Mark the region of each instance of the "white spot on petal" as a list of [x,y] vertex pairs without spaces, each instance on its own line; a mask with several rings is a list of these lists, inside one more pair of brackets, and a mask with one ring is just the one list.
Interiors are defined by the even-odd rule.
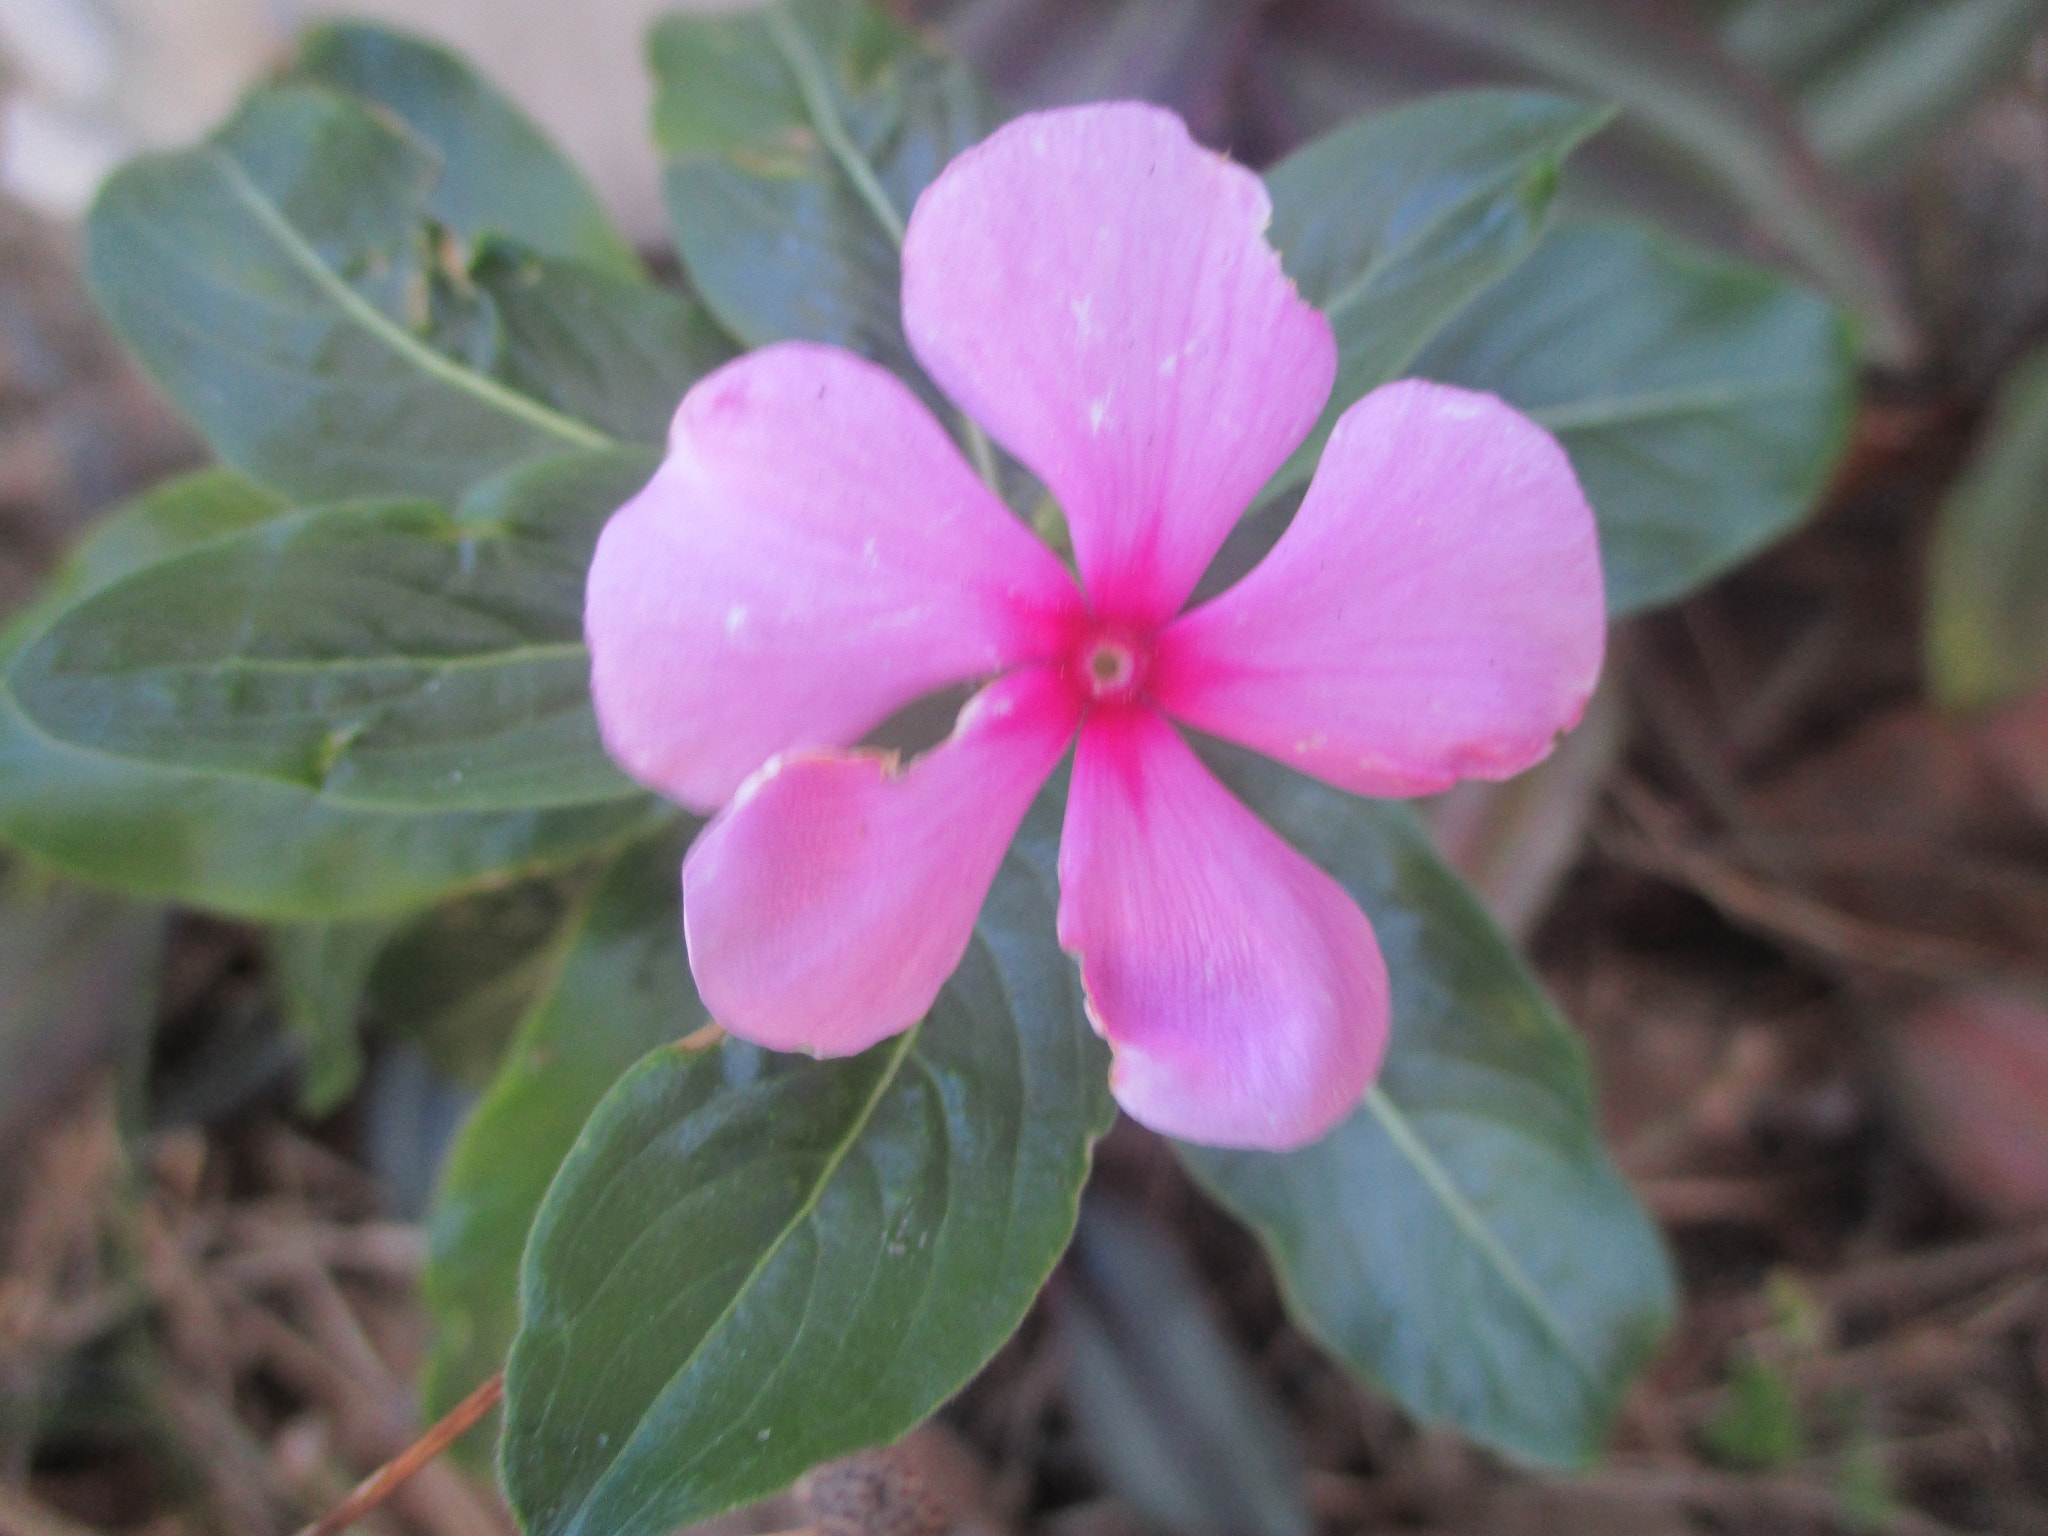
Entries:
[[863,543],[861,554],[861,561],[864,568],[871,571],[879,568],[879,561],[875,537],[868,537]]
[[749,611],[744,604],[734,604],[727,609],[724,625],[726,635],[730,638],[737,635],[746,622]]
[[1483,403],[1477,399],[1460,394],[1440,397],[1437,404],[1437,413],[1445,419],[1469,419],[1482,413]]
[[1106,396],[1089,403],[1089,422],[1091,433],[1099,434],[1110,401]]
[[1070,310],[1076,322],[1079,339],[1084,342],[1091,340],[1097,333],[1098,329],[1092,320],[1092,293],[1079,298],[1070,302]]
[[1162,377],[1170,377],[1176,373],[1180,358],[1178,353],[1169,353],[1160,360],[1158,371]]

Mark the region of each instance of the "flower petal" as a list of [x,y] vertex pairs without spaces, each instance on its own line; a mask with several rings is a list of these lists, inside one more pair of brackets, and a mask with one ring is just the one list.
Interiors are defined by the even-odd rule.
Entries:
[[1300,512],[1269,556],[1238,584],[1168,627],[1155,654],[1151,697],[1168,713],[1199,728],[1244,743],[1344,789],[1377,797],[1427,794],[1464,777],[1505,778],[1533,764],[1579,719],[1599,673],[1605,638],[1603,589],[1594,519],[1563,451],[1546,432],[1492,396],[1406,380],[1377,389],[1340,418]]
[[1314,1141],[1355,1107],[1378,1069],[1388,1030],[1387,975],[1371,926],[1343,889],[1274,834],[1207,772],[1169,724],[1146,709],[1097,713],[1082,727],[1060,857],[1059,942],[1078,956],[1092,1016],[1116,1052],[1111,1090],[1128,1113],[1156,1131],[1205,1144],[1280,1150]]
[[920,361],[952,398],[1045,481],[1067,514],[1079,567],[1096,610],[1148,625],[1177,612],[1240,512],[1316,421],[1334,378],[1336,347],[1326,318],[1299,298],[1263,234],[1271,208],[1258,176],[1195,144],[1173,113],[1135,103],[1108,103],[1019,117],[949,164],[915,206],[903,251],[905,331]]
[[607,749],[630,775],[697,809],[714,809],[773,754],[800,746],[844,746],[923,693],[1037,657],[1063,633],[1053,616],[1077,609],[1080,595],[1059,562],[973,475],[939,425],[904,386],[885,370],[834,348],[789,343],[758,350],[703,379],[684,398],[671,430],[668,456],[650,485],[606,524],[589,573],[585,619],[595,701]]
[[693,972],[711,1016],[731,1033],[768,1048],[831,1056],[850,1055],[920,1020],[962,958],[984,896],[1033,796],[1065,750],[1076,720],[1070,693],[1048,671],[1036,667],[999,681],[968,703],[951,738],[903,772],[877,753],[805,753],[776,759],[746,783],[729,807],[697,839],[684,863],[684,926]]

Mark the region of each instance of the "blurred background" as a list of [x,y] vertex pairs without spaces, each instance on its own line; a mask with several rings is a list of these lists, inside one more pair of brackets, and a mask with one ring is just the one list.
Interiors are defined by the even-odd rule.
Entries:
[[[1460,83],[1535,80],[1622,104],[1618,125],[1575,162],[1565,194],[1803,276],[1854,316],[1866,377],[1855,435],[1835,484],[1807,529],[1693,600],[1622,626],[1596,709],[1550,763],[1508,786],[1464,787],[1428,807],[1432,827],[1594,1047],[1610,1146],[1666,1230],[1689,1292],[1682,1324],[1623,1414],[1611,1464],[1577,1480],[1536,1479],[1410,1424],[1332,1367],[1287,1322],[1255,1246],[1197,1194],[1156,1142],[1124,1125],[1109,1139],[1080,1240],[1019,1337],[922,1439],[729,1522],[729,1531],[1031,1531],[1053,1536],[1305,1536],[1309,1532],[2048,1532],[2048,693],[2048,170],[2048,3],[1965,0],[905,0],[1016,106],[1138,95],[1176,107],[1204,139],[1257,166],[1354,113]],[[308,1115],[297,1090],[310,1069],[252,931],[79,893],[16,858],[0,883],[0,1536],[288,1532],[412,1436],[422,1212],[439,1154],[484,1069],[426,1037],[372,1027],[372,1068],[346,1102]],[[366,15],[454,43],[558,136],[638,243],[665,244],[639,36],[666,0],[0,0],[0,607],[16,607],[93,515],[201,450],[116,349],[76,278],[76,223],[103,174],[126,155],[199,137],[316,15]],[[484,1481],[441,1464],[375,1518],[379,1531],[488,1536],[511,1528]],[[1993,612],[1988,659],[1930,652],[1929,615],[1960,603]]]

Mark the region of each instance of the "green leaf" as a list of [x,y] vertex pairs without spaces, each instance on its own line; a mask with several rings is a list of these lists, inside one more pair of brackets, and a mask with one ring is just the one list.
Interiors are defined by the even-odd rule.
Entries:
[[533,951],[538,974],[509,1054],[448,1157],[428,1220],[429,1260],[423,1286],[436,1333],[423,1388],[428,1416],[439,1416],[504,1364],[518,1323],[518,1275],[527,1235],[551,1180],[592,1110],[624,1072],[656,1046],[686,1036],[704,1023],[682,943],[679,871],[686,837],[669,833],[623,852],[602,881],[573,902],[555,937]]
[[1785,250],[1859,318],[1862,340],[1874,361],[1901,367],[1916,355],[1921,344],[1894,272],[1861,226],[1860,209],[1817,160],[1786,105],[1749,71],[1736,64],[1692,7],[1662,6],[1652,24],[1633,0],[1521,0],[1506,6],[1487,0],[1385,0],[1395,14],[1455,36],[1519,70],[1535,69],[1551,80],[1623,106],[1622,128],[1707,178],[1762,224]]
[[1447,1424],[1512,1458],[1546,1467],[1579,1467],[1596,1454],[1629,1380],[1646,1362],[1673,1314],[1673,1282],[1655,1232],[1600,1146],[1586,1054],[1473,897],[1439,861],[1406,807],[1351,797],[1241,750],[1208,744],[1203,754],[1234,792],[1361,903],[1376,929],[1392,982],[1393,1038],[1382,1076],[1361,1107],[1318,1144],[1279,1156],[1182,1146],[1181,1157],[1209,1190],[1257,1231],[1278,1269],[1291,1314],[1335,1355],[1426,1422]]
[[1794,87],[1801,123],[1816,152],[1831,163],[1868,175],[1896,167],[1997,81],[2021,70],[2027,45],[2048,14],[2044,0],[1897,0],[1877,5],[1815,5],[1812,0],[1797,0],[1796,5],[1747,6],[1724,34],[1732,47]]
[[982,137],[998,120],[968,72],[871,5],[840,0],[799,0],[733,16],[670,16],[650,34],[650,59],[658,84],[654,134],[667,163],[666,191],[680,254],[699,293],[728,329],[750,346],[794,337],[837,344],[879,361],[917,386],[930,404],[942,403],[910,353],[901,328],[899,247],[905,219],[917,196],[949,160]]
[[[674,814],[652,798],[536,812],[400,815],[335,808],[304,789],[275,782],[154,767],[55,740],[42,732],[0,689],[0,835],[82,880],[141,897],[171,899],[257,919],[328,921],[406,910],[478,884],[567,863],[646,833]],[[133,572],[285,514],[284,503],[238,476],[214,470],[160,487],[111,516],[74,554],[37,603],[7,630],[0,659],[32,641],[68,607]]]
[[398,924],[394,919],[372,919],[352,923],[287,925],[272,931],[270,955],[288,1027],[305,1052],[306,1064],[299,1092],[300,1111],[317,1119],[338,1109],[354,1092],[364,1068],[360,1018],[369,974]]
[[964,961],[923,1024],[852,1059],[770,1055],[732,1041],[705,1053],[662,1049],[635,1068],[601,1104],[563,1165],[535,1223],[521,1280],[523,1325],[508,1368],[502,1480],[529,1536],[653,1536],[782,1487],[816,1462],[900,1437],[951,1395],[1015,1328],[1070,1235],[1092,1143],[1111,1119],[1104,1050],[1086,1024],[1075,974],[1052,940],[1054,894],[1047,875],[1013,855],[999,875]]
[[1820,297],[1759,269],[1700,255],[1649,232],[1613,223],[1561,226],[1519,269],[1479,298],[1416,359],[1417,375],[1498,394],[1555,433],[1567,449],[1598,518],[1610,611],[1621,616],[1682,596],[1792,529],[1813,509],[1846,442],[1854,404],[1854,360],[1845,327]]
[[1308,480],[1337,417],[1371,389],[1403,374],[1421,347],[1479,292],[1510,270],[1536,247],[1564,157],[1611,114],[1565,98],[1527,91],[1473,91],[1441,95],[1412,106],[1355,120],[1293,153],[1265,174],[1274,209],[1269,235],[1304,297],[1328,313],[1340,347],[1338,377],[1321,421],[1268,485],[1266,497]]
[[2048,680],[2048,346],[2027,355],[2003,381],[1984,433],[1939,511],[1931,553],[1926,630],[1927,664],[1934,695],[1944,705],[1965,708],[1997,704]]
[[499,1074],[521,1021],[552,981],[558,944],[611,855],[592,863],[460,897],[419,915],[390,938],[366,981],[364,1002],[369,1020],[380,1036],[414,1044],[441,1078],[479,1095]]
[[391,112],[438,155],[441,167],[428,195],[426,209],[443,226],[472,242],[490,233],[508,236],[544,255],[575,259],[628,280],[641,277],[640,263],[578,171],[516,107],[455,55],[423,39],[372,25],[345,22],[316,28],[306,35],[290,77],[362,98]]
[[502,241],[489,241],[479,252],[468,279],[490,302],[495,321],[492,374],[518,391],[626,441],[661,446],[681,397],[698,378],[735,356],[733,344],[700,303],[687,296],[577,263],[547,258]]
[[619,450],[542,461],[485,484],[453,515],[425,502],[323,508],[276,518],[145,568],[79,602],[14,659],[6,688],[34,726],[60,742],[158,765],[265,778],[312,790],[333,806],[409,811],[534,809],[637,797],[642,792],[609,762],[598,736],[581,633],[583,572],[602,521],[647,480],[653,461],[644,452]]
[[432,151],[362,104],[326,91],[297,87],[257,94],[209,144],[182,153],[138,159],[110,176],[88,220],[87,268],[94,288],[116,329],[227,462],[304,503],[385,494],[452,499],[492,471],[549,453],[608,445],[607,436],[446,357],[423,339],[427,202],[436,169]]

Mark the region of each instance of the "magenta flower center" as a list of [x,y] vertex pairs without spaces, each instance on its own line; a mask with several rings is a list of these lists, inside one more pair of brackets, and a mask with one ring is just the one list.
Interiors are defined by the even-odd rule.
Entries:
[[1083,704],[1110,705],[1139,702],[1151,659],[1152,635],[1134,632],[1125,626],[1098,621],[1085,625],[1069,648],[1064,671],[1069,686]]

